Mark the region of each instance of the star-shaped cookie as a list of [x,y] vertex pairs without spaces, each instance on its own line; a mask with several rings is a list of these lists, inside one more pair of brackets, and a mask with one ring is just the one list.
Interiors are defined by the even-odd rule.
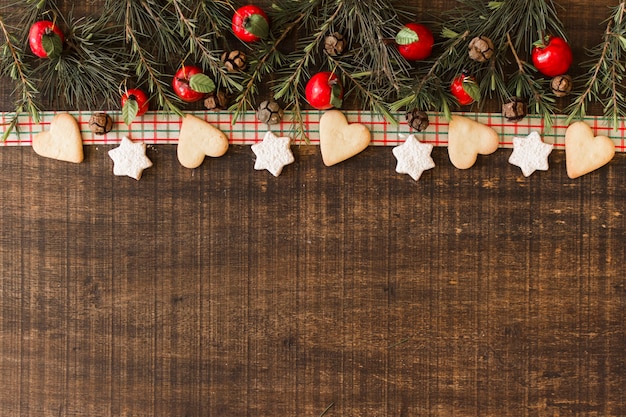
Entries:
[[553,149],[553,145],[544,143],[541,138],[538,132],[532,132],[526,137],[514,137],[513,142],[514,150],[509,159],[510,164],[520,167],[525,178],[529,176],[536,170],[548,171],[548,157]]
[[397,160],[396,172],[410,175],[416,182],[424,171],[435,167],[435,164],[431,157],[433,145],[429,144],[425,144],[417,140],[414,135],[410,135],[402,145],[394,147],[392,151]]
[[146,157],[146,144],[132,141],[127,137],[123,137],[120,146],[109,151],[108,153],[114,163],[113,173],[117,176],[128,176],[137,180],[141,178],[143,170],[152,166],[152,162]]
[[256,154],[257,158],[253,169],[260,170],[266,169],[275,176],[279,176],[284,166],[293,163],[295,160],[290,148],[291,139],[288,137],[278,137],[269,130],[265,135],[262,142],[251,146],[252,151]]

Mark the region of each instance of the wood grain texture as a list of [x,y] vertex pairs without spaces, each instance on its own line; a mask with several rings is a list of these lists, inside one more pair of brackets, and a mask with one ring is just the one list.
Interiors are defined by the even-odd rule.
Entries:
[[[391,148],[371,148],[345,162],[329,168],[323,165],[318,147],[293,147],[296,159],[278,178],[253,170],[255,156],[249,147],[232,147],[224,157],[208,160],[196,171],[179,166],[174,146],[149,147],[148,155],[154,164],[139,181],[113,176],[107,146],[87,146],[84,163],[77,165],[44,159],[25,147],[0,149],[0,416],[320,416],[328,407],[327,416],[626,416],[626,275],[624,271],[626,243],[626,155],[619,153],[607,167],[573,181],[567,178],[563,151],[552,152],[549,171],[527,177],[507,162],[510,149],[480,158],[473,169],[460,171],[450,165],[445,148],[433,151],[436,168],[424,173],[418,183],[396,172]],[[574,39],[587,40],[600,33],[608,2],[568,1],[562,15]],[[440,11],[455,2],[430,1]],[[5,94],[1,105],[11,107]]]

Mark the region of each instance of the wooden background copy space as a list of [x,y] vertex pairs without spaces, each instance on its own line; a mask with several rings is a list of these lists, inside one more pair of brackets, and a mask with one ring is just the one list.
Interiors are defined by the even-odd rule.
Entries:
[[[550,155],[550,170],[524,178],[518,168],[508,164],[509,149],[479,159],[475,167],[462,172],[449,164],[445,147],[432,152],[437,168],[426,172],[417,183],[396,172],[391,147],[372,148],[331,169],[322,165],[318,147],[293,147],[297,161],[276,178],[265,171],[253,171],[254,155],[247,146],[232,147],[223,158],[209,160],[193,172],[178,165],[175,146],[149,147],[148,155],[154,163],[140,181],[113,176],[107,146],[87,146],[85,163],[76,165],[40,158],[28,147],[0,148],[0,416],[320,416],[384,416],[626,416],[626,337],[624,329],[626,310],[626,157],[621,152],[607,167],[576,180],[567,179],[563,151]],[[586,48],[598,43],[611,1],[562,1],[561,15],[580,63]],[[414,1],[419,10],[436,12],[451,7],[455,1]],[[4,85],[0,110],[11,111],[10,87]],[[97,11],[96,3],[82,7]]]

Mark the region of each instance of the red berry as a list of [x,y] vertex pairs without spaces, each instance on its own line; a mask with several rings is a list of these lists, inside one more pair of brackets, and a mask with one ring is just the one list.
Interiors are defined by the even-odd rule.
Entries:
[[548,77],[553,77],[565,74],[573,62],[573,55],[570,47],[564,39],[559,37],[549,37],[546,45],[542,43],[534,47],[531,54],[533,63],[539,72]]
[[450,90],[460,105],[468,105],[473,103],[479,93],[479,89],[476,83],[474,78],[470,76],[465,74],[461,74],[454,79],[450,86]]
[[[138,89],[128,89],[122,96],[121,101],[121,106],[124,113],[124,108],[128,105],[127,103],[132,100],[137,103],[137,112],[134,117],[140,116],[144,114],[148,111],[149,107],[149,103],[148,98],[142,90]],[[126,124],[130,124],[133,120],[125,120]]]
[[429,28],[421,24],[415,23],[407,23],[398,34],[396,41],[397,48],[400,54],[406,59],[410,61],[422,60],[428,58],[431,54],[434,43],[434,38],[432,33]]
[[255,42],[268,36],[269,32],[269,19],[262,9],[254,5],[245,5],[236,10],[232,18],[232,29],[236,37],[245,42]]
[[319,110],[327,110],[334,107],[341,107],[343,96],[343,88],[336,74],[329,72],[319,72],[311,77],[305,88],[305,97],[311,106]]
[[206,95],[206,93],[199,92],[192,89],[190,85],[190,80],[193,75],[202,74],[202,69],[196,66],[182,66],[176,73],[172,81],[172,87],[177,96],[185,102],[195,102],[203,99]]
[[64,35],[60,28],[52,21],[43,20],[34,23],[29,30],[29,45],[32,52],[37,56],[41,58],[48,58],[48,53],[44,47],[43,40],[45,36],[51,39],[56,36],[60,41],[61,45],[65,40]]

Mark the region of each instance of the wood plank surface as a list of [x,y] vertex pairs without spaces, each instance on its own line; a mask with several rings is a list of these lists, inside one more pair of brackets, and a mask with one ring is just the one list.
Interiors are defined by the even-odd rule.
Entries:
[[[419,182],[394,172],[396,161],[388,147],[372,148],[333,168],[324,167],[317,147],[293,146],[296,161],[277,178],[253,169],[255,157],[249,147],[233,146],[224,157],[208,160],[196,171],[180,167],[174,146],[149,147],[148,155],[154,164],[139,181],[113,175],[107,146],[86,146],[84,163],[76,165],[40,158],[29,147],[0,148],[0,416],[432,416],[626,416],[626,275],[624,271],[626,229],[626,155],[619,153],[607,167],[574,181],[567,178],[563,151],[552,152],[549,170],[526,178],[508,160],[510,149],[480,158],[473,169],[461,171],[449,164],[446,148],[434,149],[435,169],[425,172]],[[598,36],[610,2],[567,1],[563,16],[581,51],[582,40]],[[442,10],[454,2],[430,2]]]

